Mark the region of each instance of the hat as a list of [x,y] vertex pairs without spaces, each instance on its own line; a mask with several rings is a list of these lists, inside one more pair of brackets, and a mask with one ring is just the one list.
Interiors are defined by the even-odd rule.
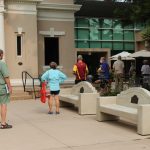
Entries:
[[81,60],[83,59],[82,55],[78,55],[78,59]]

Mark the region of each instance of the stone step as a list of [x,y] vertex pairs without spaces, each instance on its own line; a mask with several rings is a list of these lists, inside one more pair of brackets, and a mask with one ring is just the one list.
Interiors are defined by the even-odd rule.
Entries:
[[24,90],[22,86],[17,87],[16,85],[16,87],[12,87],[13,89],[11,96],[11,100],[26,100],[33,99],[33,95],[28,92],[24,92]]
[[11,96],[11,100],[29,100],[33,99],[33,96],[31,95],[18,95],[20,96],[16,95],[12,95],[14,96]]

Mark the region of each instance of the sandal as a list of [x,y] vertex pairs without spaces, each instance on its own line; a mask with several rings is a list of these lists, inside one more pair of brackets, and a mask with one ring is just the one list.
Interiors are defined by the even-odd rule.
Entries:
[[0,129],[8,129],[12,128],[12,125],[8,125],[7,122],[4,126],[2,123]]
[[49,111],[48,114],[53,114],[53,112]]
[[56,114],[60,114],[60,112],[56,112]]

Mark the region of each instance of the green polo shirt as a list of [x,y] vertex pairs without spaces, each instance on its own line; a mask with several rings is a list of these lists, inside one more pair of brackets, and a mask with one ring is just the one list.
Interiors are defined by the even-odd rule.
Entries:
[[0,95],[6,94],[5,82],[4,78],[7,77],[9,77],[9,74],[8,69],[6,63],[0,60]]

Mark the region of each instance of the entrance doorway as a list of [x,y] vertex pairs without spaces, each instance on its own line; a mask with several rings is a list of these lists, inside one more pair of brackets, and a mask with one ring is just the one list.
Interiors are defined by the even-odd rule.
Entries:
[[57,63],[58,65],[59,63],[59,38],[55,37],[46,37],[44,38],[45,50],[45,65],[49,65],[50,62],[53,61]]
[[77,55],[79,55],[79,54],[83,56],[83,59],[84,61],[87,65],[89,70],[89,74],[93,75],[95,78],[97,75],[97,70],[99,67],[100,61],[99,63],[100,57],[107,57],[107,52],[77,52]]

